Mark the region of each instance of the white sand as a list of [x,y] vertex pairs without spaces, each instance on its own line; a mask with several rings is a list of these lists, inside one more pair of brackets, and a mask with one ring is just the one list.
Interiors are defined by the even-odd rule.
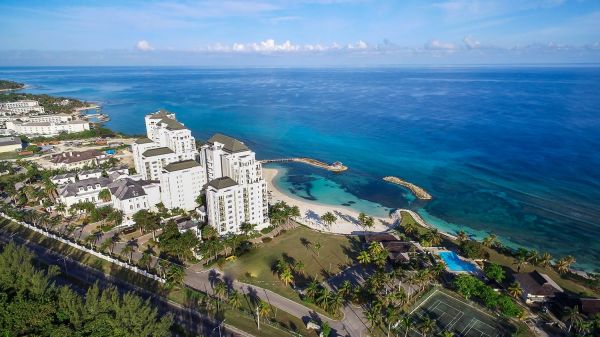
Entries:
[[[297,220],[314,229],[333,233],[348,234],[355,232],[362,232],[364,229],[358,225],[358,220],[359,212],[347,207],[322,204],[288,196],[276,188],[274,181],[275,177],[279,174],[279,170],[272,168],[263,168],[263,172],[271,198],[271,202],[284,201],[291,205],[299,206],[302,218]],[[375,225],[369,230],[378,232],[388,230],[392,224],[392,220],[375,216]],[[319,219],[324,213],[331,212],[339,219],[329,227]]]

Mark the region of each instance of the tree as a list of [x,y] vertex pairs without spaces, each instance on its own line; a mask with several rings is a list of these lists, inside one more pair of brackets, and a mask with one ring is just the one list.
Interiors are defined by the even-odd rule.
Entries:
[[272,312],[272,308],[271,307],[267,302],[260,300],[259,301],[257,308],[257,314],[258,312],[257,318],[258,328],[260,331],[260,318],[264,318],[269,316]]
[[320,285],[317,280],[313,279],[309,284],[307,288],[306,289],[306,296],[312,300],[314,300],[319,291],[320,287]]
[[557,261],[555,266],[558,272],[562,274],[569,272],[570,268],[570,266],[576,262],[575,258],[573,256],[569,255],[567,256],[562,258]]
[[404,337],[407,337],[408,333],[412,327],[413,323],[412,319],[409,315],[405,315],[400,319],[399,324],[404,330],[405,332]]
[[364,250],[362,251],[361,251],[357,257],[358,260],[360,264],[365,265],[369,264],[371,261],[371,256],[368,251]]
[[507,289],[508,294],[514,298],[518,298],[522,296],[523,292],[522,288],[520,287],[519,283],[515,282],[513,282]]
[[484,266],[484,272],[486,276],[487,277],[492,280],[499,284],[505,279],[505,272],[500,265],[499,265],[495,263],[489,263]]
[[322,248],[322,244],[320,242],[316,242],[314,246],[314,247],[316,251],[318,256],[320,256],[320,249]]
[[172,263],[171,262],[167,268],[166,267],[165,274],[165,280],[166,278],[165,287],[167,289],[171,289],[174,287],[178,287],[182,285],[185,277],[185,271],[183,267]]
[[243,234],[246,236],[256,228],[256,224],[248,223],[249,222],[245,222],[243,223],[242,223],[240,228]]
[[329,228],[333,223],[334,223],[337,221],[337,217],[332,213],[331,212],[327,212],[321,216],[321,220],[326,223]]
[[469,240],[469,238],[465,231],[461,230],[457,233],[457,235],[456,237],[459,242],[460,243],[464,242],[468,240]]
[[424,318],[424,319],[419,326],[419,330],[421,333],[423,337],[425,337],[431,332],[432,332],[435,326],[435,320],[433,320],[428,317]]
[[497,243],[497,236],[494,234],[492,233],[483,239],[483,245],[489,248],[490,248],[494,247]]
[[436,246],[440,244],[442,240],[442,238],[438,230],[436,229],[431,229],[426,233],[425,238],[428,243],[433,246]]
[[197,205],[197,207],[203,206],[205,204],[204,200],[204,196],[201,194],[196,197],[195,201]]
[[236,289],[232,290],[228,297],[228,301],[227,302],[230,307],[234,309],[238,309],[240,306],[241,308],[242,300],[240,293],[236,290],[234,290]]
[[99,192],[98,197],[99,199],[105,202],[107,202],[111,200],[111,194],[109,190],[107,189],[103,189]]
[[448,330],[445,330],[440,333],[440,337],[454,337],[455,334],[452,332]]
[[134,222],[134,227],[140,231],[140,234],[150,229],[148,228],[152,227],[154,222],[159,221],[154,215],[153,213],[147,210],[141,210],[133,214],[132,219]]
[[549,253],[545,252],[544,252],[539,259],[539,263],[542,267],[546,268],[551,265],[552,259],[553,259],[551,255]]
[[568,332],[570,332],[573,326],[576,326],[582,323],[583,323],[584,319],[577,306],[573,306],[575,307],[569,307],[565,308],[565,321],[569,323],[568,328]]
[[321,326],[321,336],[324,337],[329,337],[331,333],[332,330],[328,322],[326,321],[324,321]]

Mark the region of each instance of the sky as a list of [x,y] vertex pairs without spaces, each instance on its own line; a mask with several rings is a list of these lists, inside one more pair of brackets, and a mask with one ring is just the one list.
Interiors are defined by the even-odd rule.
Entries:
[[440,0],[436,1],[386,0],[286,0],[111,1],[1,0],[0,5],[0,66],[42,65],[212,65],[248,66],[315,65],[366,66],[373,65],[434,64],[597,63],[600,59],[600,0]]

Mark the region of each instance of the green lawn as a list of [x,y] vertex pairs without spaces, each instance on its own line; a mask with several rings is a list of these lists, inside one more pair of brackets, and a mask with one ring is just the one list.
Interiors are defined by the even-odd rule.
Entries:
[[[301,301],[298,295],[290,286],[286,286],[279,279],[272,269],[278,259],[282,258],[292,265],[301,260],[305,267],[302,273],[294,272],[294,281],[295,285],[302,288],[308,284],[309,278],[315,277],[321,281],[341,271],[343,267],[352,263],[352,258],[358,251],[358,238],[341,235],[325,234],[301,226],[280,235],[270,242],[264,243],[233,261],[224,263],[223,268],[226,273],[241,281],[259,286],[273,291],[295,301]],[[317,242],[321,243],[321,247],[318,251],[315,247]]]

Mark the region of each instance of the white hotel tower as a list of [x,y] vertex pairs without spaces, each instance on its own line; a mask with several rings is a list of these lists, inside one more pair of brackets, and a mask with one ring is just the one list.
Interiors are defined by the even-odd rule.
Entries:
[[255,153],[248,148],[245,144],[233,138],[219,134],[215,134],[200,149],[200,159],[201,165],[206,168],[206,179],[208,183],[206,191],[206,198],[208,221],[221,235],[240,232],[241,225],[245,222],[257,225],[257,230],[268,226],[268,207],[266,183],[263,177],[261,163],[255,159]]
[[187,210],[191,210],[197,207],[195,200],[200,193],[202,188],[206,183],[206,175],[202,166],[197,162],[198,154],[195,142],[195,138],[191,135],[191,131],[175,119],[175,114],[164,110],[161,110],[155,113],[145,116],[147,137],[136,140],[132,146],[135,168],[144,180],[161,181],[161,199],[167,208],[174,208],[178,207]]

